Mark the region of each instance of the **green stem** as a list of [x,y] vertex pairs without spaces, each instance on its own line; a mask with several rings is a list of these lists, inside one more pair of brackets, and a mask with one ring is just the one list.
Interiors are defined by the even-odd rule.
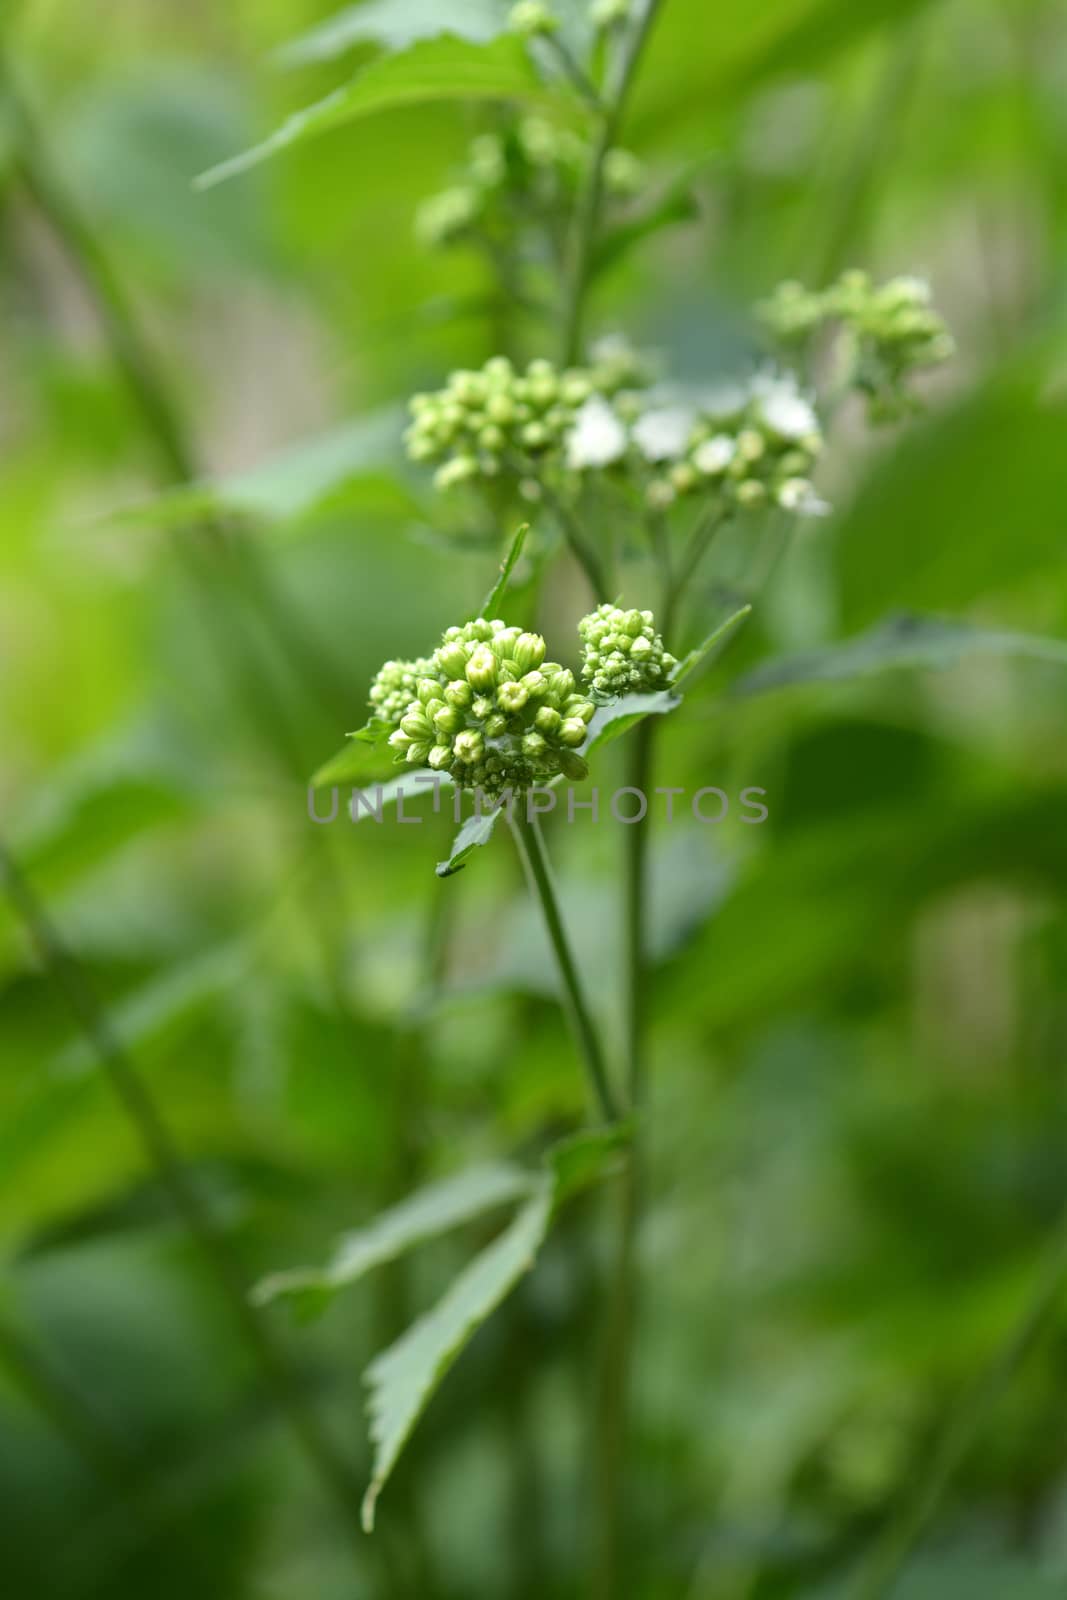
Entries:
[[1029,1353],[1054,1324],[1060,1312],[1067,1276],[1067,1217],[1055,1230],[1031,1297],[1022,1316],[989,1363],[966,1402],[954,1416],[927,1461],[918,1483],[876,1544],[847,1593],[847,1600],[885,1600],[935,1515],[954,1476],[974,1446],[986,1422]]
[[[624,871],[624,921],[625,1051],[628,1112],[636,1113],[634,1132],[620,1186],[616,1251],[603,1340],[596,1433],[595,1532],[594,1570],[598,1600],[608,1600],[622,1592],[624,1510],[631,1371],[639,1292],[636,1247],[642,1200],[642,1153],[640,1115],[644,1106],[647,1075],[645,1053],[647,1023],[645,949],[647,910],[649,819],[647,815],[626,830]],[[647,797],[653,768],[654,718],[647,718],[637,727],[631,740],[626,783]]]
[[573,227],[569,273],[564,307],[562,353],[563,365],[571,365],[578,359],[581,351],[584,316],[603,204],[605,160],[616,140],[641,54],[662,0],[645,0],[644,9],[623,40],[615,60],[615,69],[601,104],[600,124],[594,141],[586,182],[579,200]]
[[596,111],[603,110],[601,98],[595,85],[558,34],[550,33],[543,37],[542,42],[546,52],[552,55],[569,81],[589,107]]
[[608,1076],[599,1036],[587,1004],[576,964],[562,920],[543,837],[536,817],[528,814],[524,797],[520,796],[511,806],[509,820],[526,873],[529,886],[539,902],[560,977],[565,1007],[599,1114],[606,1123],[618,1120],[619,1113]]
[[586,541],[572,511],[548,484],[542,481],[541,486],[546,502],[556,518],[568,548],[585,575],[597,603],[608,595],[607,578],[598,555]]
[[205,1262],[233,1314],[238,1329],[313,1469],[340,1509],[355,1543],[359,1543],[359,1489],[347,1464],[295,1388],[283,1356],[249,1300],[242,1275],[227,1242],[186,1173],[179,1152],[152,1097],[101,1008],[81,966],[69,949],[10,852],[0,841],[0,885],[26,929],[44,965],[95,1054],[175,1210],[199,1246]]
[[689,585],[718,532],[728,519],[730,511],[717,508],[694,527],[668,589],[661,619],[661,628],[665,635],[670,631],[677,618],[678,608]]

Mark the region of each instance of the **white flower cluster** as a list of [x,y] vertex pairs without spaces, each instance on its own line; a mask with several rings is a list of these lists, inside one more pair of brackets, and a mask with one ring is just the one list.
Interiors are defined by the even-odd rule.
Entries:
[[567,439],[567,463],[574,471],[617,470],[641,481],[649,504],[664,510],[680,497],[713,494],[741,510],[776,505],[791,512],[817,513],[826,509],[813,490],[810,475],[822,446],[822,433],[814,406],[791,375],[759,374],[745,384],[727,385],[687,398],[623,390],[610,399],[595,394],[581,408]]

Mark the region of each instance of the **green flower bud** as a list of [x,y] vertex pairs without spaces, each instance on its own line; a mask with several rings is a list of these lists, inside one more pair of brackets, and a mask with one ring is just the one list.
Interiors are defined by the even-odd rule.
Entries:
[[432,746],[428,741],[412,742],[407,750],[406,759],[410,764],[422,764],[426,760]]
[[477,718],[484,720],[492,714],[494,707],[494,701],[491,697],[483,695],[475,697],[472,703],[471,712]]
[[[429,721],[421,708],[410,710],[401,720],[400,728],[412,738],[429,738],[433,732]],[[418,704],[413,702],[413,707]]]
[[500,685],[497,691],[497,700],[502,710],[510,714],[521,711],[526,704],[529,697],[528,690],[522,682],[505,682]]
[[493,651],[485,644],[475,649],[466,665],[466,679],[474,690],[490,690],[495,686],[497,678],[497,662]]
[[478,431],[478,444],[480,449],[493,453],[498,453],[504,449],[507,441],[506,436],[500,427],[493,424],[487,424]]
[[589,15],[594,27],[604,29],[626,21],[630,12],[630,0],[593,0]]
[[433,715],[433,727],[440,732],[451,734],[460,731],[464,725],[464,717],[462,711],[451,705],[445,705]]
[[552,707],[545,705],[536,712],[534,720],[535,728],[543,734],[551,736],[557,733],[562,721],[559,711]]
[[605,157],[603,170],[605,186],[610,193],[628,197],[639,193],[646,181],[647,176],[644,164],[629,151],[617,148],[608,151]]
[[523,736],[521,743],[522,749],[524,754],[536,760],[542,757],[549,748],[545,737],[537,731],[531,731]]
[[473,698],[473,691],[469,683],[464,679],[449,682],[444,691],[444,698],[447,704],[462,709],[469,707]]
[[511,9],[508,18],[508,26],[511,31],[527,39],[553,33],[558,30],[559,20],[541,0],[519,0]]
[[493,713],[485,720],[485,735],[491,739],[498,739],[508,731],[508,718],[500,713]]
[[509,394],[501,392],[490,395],[486,405],[486,413],[488,418],[492,423],[502,427],[508,427],[515,419],[515,403]]
[[[467,662],[467,651],[459,641],[453,641],[439,647],[435,657],[437,666],[450,679],[460,680],[465,677]],[[453,699],[453,703],[458,703]]]
[[768,497],[765,485],[757,479],[747,479],[739,482],[735,490],[735,494],[738,504],[747,509],[753,509],[763,505]]
[[529,694],[535,697],[539,697],[544,693],[546,685],[545,676],[539,671],[535,669],[526,673],[521,681]]
[[434,475],[434,485],[437,490],[445,492],[477,476],[479,471],[478,461],[473,456],[461,455],[452,458],[441,466]]
[[513,658],[521,673],[528,673],[541,666],[544,659],[546,647],[544,638],[534,633],[522,632],[514,643]]
[[452,759],[452,751],[449,746],[437,744],[431,748],[427,759],[430,767],[435,770],[446,770],[450,767]]
[[469,765],[480,760],[484,752],[484,743],[482,734],[476,730],[467,730],[457,734],[453,742],[453,752],[455,759]]

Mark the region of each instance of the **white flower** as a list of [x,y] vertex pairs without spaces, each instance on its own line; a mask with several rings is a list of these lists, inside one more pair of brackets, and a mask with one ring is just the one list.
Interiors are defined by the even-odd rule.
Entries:
[[793,377],[774,378],[763,376],[752,381],[757,413],[764,425],[782,439],[795,440],[818,434],[819,430],[818,418],[810,401],[800,393]]
[[566,446],[568,466],[576,470],[604,467],[618,460],[626,452],[626,429],[611,407],[598,395],[594,395],[583,404],[567,437]]
[[684,454],[695,420],[692,408],[676,406],[666,406],[645,412],[633,426],[633,439],[647,460],[654,462],[677,459]]
[[708,476],[714,476],[723,473],[731,462],[736,452],[736,440],[727,434],[717,434],[701,443],[692,454],[693,465],[702,473]]
[[831,509],[829,504],[815,493],[812,485],[808,480],[800,478],[789,478],[782,482],[778,488],[776,497],[779,505],[782,509],[802,515],[821,516],[828,515]]

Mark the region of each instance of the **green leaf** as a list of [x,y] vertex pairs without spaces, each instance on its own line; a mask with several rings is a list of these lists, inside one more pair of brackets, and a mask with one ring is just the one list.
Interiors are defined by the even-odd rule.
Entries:
[[373,1361],[364,1375],[370,1390],[368,1404],[375,1455],[373,1476],[363,1503],[363,1523],[368,1532],[373,1528],[376,1501],[416,1424],[443,1379],[472,1336],[532,1266],[556,1210],[572,1195],[608,1173],[630,1132],[626,1126],[583,1133],[560,1143],[546,1154],[544,1173],[529,1178],[530,1196],[507,1229],[460,1273],[438,1304]]
[[448,33],[476,43],[489,42],[507,29],[508,0],[452,0],[446,8],[437,0],[368,0],[361,4],[347,6],[283,47],[277,54],[283,64],[294,66],[335,59],[361,43],[378,43],[393,51],[404,49],[418,41]]
[[447,35],[418,42],[405,51],[376,59],[341,87],[314,104],[290,116],[268,140],[208,170],[195,180],[197,188],[204,189],[244,172],[281,151],[361,117],[405,105],[430,101],[486,99],[538,99],[546,93],[520,41],[510,35],[481,46]]
[[497,580],[486,597],[479,615],[488,618],[494,617],[508,585],[512,572],[520,557],[529,528],[529,524],[523,524],[518,529],[501,564]]
[[281,1297],[310,1294],[327,1302],[337,1291],[355,1284],[371,1269],[394,1259],[424,1241],[434,1238],[486,1212],[530,1194],[538,1182],[536,1176],[508,1163],[469,1169],[429,1185],[374,1219],[367,1227],[341,1237],[327,1267],[295,1269],[271,1275],[257,1285],[251,1298],[261,1306]]
[[491,811],[476,812],[466,819],[455,838],[449,857],[436,865],[437,877],[445,878],[463,870],[466,860],[476,848],[482,847],[489,842],[499,818],[506,811],[506,806],[501,806]]
[[651,693],[625,695],[598,707],[589,725],[587,740],[580,753],[587,758],[595,751],[623,734],[647,716],[669,713],[682,704],[681,697],[667,689]]
[[746,604],[730,616],[697,647],[681,660],[672,677],[672,685],[676,688],[704,662],[715,647],[726,640],[734,631],[752,613],[752,606]]
[[1055,578],[1062,569],[1062,510],[1067,501],[1067,453],[1061,448],[1067,421],[1067,398],[1057,382],[1063,343],[1046,337],[1040,347],[995,368],[993,376],[956,404],[903,430],[892,449],[882,453],[837,525],[842,622],[850,631],[875,623],[890,610],[908,607],[931,611],[960,611],[978,599],[1047,574]]
[[615,1167],[618,1154],[630,1143],[633,1135],[632,1123],[626,1121],[579,1133],[560,1141],[548,1151],[546,1161],[554,1177],[555,1187],[554,1203],[557,1208],[573,1196],[597,1182]]
[[1067,665],[1067,642],[1008,631],[984,629],[951,619],[900,615],[859,636],[820,650],[771,660],[747,674],[732,687],[735,694],[750,695],[807,683],[848,680],[904,668],[946,669],[973,654],[1027,658]]
[[351,734],[347,744],[312,775],[309,783],[313,789],[356,783],[366,784],[377,774],[385,777],[389,769],[395,765],[395,753],[380,742],[370,743],[361,739],[358,734]]
[[466,1267],[434,1309],[411,1326],[405,1334],[373,1361],[364,1375],[370,1389],[368,1404],[375,1455],[373,1476],[363,1501],[363,1522],[367,1533],[373,1529],[376,1502],[418,1420],[437,1388],[471,1337],[532,1267],[547,1233],[552,1214],[554,1187],[550,1177],[542,1176],[535,1192],[507,1229]]
[[118,525],[180,527],[214,515],[237,514],[270,521],[295,521],[329,507],[364,506],[402,518],[421,515],[419,501],[385,468],[400,461],[399,445],[405,416],[401,409],[391,406],[340,425],[315,438],[303,441],[246,471],[176,489],[112,514],[104,520]]

